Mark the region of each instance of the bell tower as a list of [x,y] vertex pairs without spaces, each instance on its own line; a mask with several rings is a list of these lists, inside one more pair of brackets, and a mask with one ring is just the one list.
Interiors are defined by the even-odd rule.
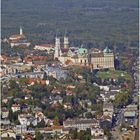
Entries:
[[69,40],[65,30],[64,42],[64,47],[66,50],[69,46]]
[[20,27],[20,35],[23,35],[23,30],[21,26]]

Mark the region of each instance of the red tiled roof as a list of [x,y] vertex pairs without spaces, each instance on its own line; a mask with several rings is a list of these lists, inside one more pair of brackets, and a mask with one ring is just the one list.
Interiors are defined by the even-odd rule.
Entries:
[[64,129],[64,126],[51,126],[52,129]]
[[63,48],[61,49],[62,53],[64,53],[68,52],[69,49]]
[[1,60],[4,59],[2,60],[7,60],[9,58],[5,55],[1,55]]
[[35,46],[47,47],[49,47],[49,48],[54,46],[50,44],[40,44]]
[[16,34],[18,35],[13,35],[8,38],[11,40],[18,40],[25,37],[24,35]]
[[70,60],[66,60],[65,63],[67,65],[73,62]]
[[20,107],[20,105],[18,104],[13,104],[12,107]]

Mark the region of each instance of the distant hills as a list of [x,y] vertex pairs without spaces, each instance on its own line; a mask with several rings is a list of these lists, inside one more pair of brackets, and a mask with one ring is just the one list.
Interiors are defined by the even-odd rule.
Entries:
[[131,41],[138,42],[138,0],[2,0],[2,37],[9,36],[10,34],[17,33],[21,24],[24,28],[25,32],[31,40],[39,42],[52,41],[54,37],[57,29],[60,35],[64,34],[66,29],[70,38],[76,42],[82,42],[95,43],[95,42],[99,43],[108,41],[109,42],[124,42]]

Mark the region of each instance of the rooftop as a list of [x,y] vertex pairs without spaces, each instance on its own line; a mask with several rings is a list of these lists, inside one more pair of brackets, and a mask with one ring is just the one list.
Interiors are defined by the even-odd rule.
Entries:
[[43,47],[50,48],[55,47],[53,45],[49,44],[39,44],[35,46]]

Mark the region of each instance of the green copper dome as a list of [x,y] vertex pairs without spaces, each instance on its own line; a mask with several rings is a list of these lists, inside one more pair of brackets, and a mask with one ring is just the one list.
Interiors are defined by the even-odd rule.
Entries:
[[88,50],[85,48],[79,48],[77,52],[79,55],[83,55],[88,53]]
[[103,51],[103,53],[110,53],[111,51],[107,46]]

